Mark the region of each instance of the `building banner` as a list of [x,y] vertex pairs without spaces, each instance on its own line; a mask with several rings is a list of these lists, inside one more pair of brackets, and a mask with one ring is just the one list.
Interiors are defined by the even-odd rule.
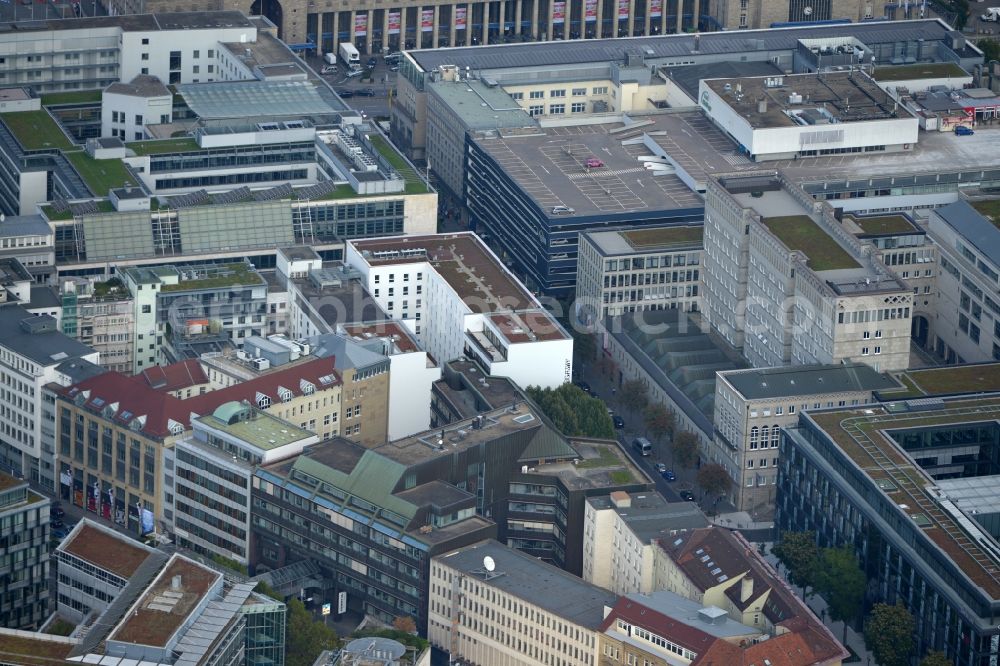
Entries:
[[663,0],[650,0],[649,10],[650,12],[650,17],[654,18],[658,18],[662,16],[662,8]]
[[589,23],[590,22],[597,22],[597,0],[586,0],[585,5],[585,21]]
[[565,17],[566,1],[560,0],[553,2],[552,20],[553,24],[561,24],[565,23]]
[[400,11],[390,11],[388,19],[388,34],[399,34],[401,25],[401,15]]
[[454,10],[454,23],[456,29],[467,29],[467,6],[457,6]]
[[422,32],[429,32],[433,31],[434,23],[434,9],[424,9],[421,13],[421,28]]
[[368,18],[368,13],[360,13],[355,15],[354,30],[354,36],[367,36]]
[[626,20],[629,18],[630,10],[630,0],[618,0],[618,20]]

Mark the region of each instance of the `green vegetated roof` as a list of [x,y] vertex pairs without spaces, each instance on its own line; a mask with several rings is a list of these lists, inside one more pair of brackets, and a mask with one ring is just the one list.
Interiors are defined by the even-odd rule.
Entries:
[[970,205],[978,212],[993,223],[996,227],[1000,228],[1000,199],[994,199],[990,200],[969,201]]
[[126,168],[124,162],[120,159],[94,159],[82,150],[65,154],[67,158],[96,196],[107,196],[109,191],[114,188],[120,188],[126,185],[137,186],[137,181]]
[[803,252],[808,258],[807,264],[814,271],[855,268],[860,266],[841,246],[809,217],[804,215],[794,215],[763,218],[762,223],[790,249]]
[[0,114],[0,118],[17,139],[25,150],[35,150],[52,149],[71,150],[75,145],[45,110],[32,111],[14,112]]
[[664,227],[649,229],[638,229],[621,232],[621,234],[630,245],[636,249],[659,246],[682,245],[701,243],[703,238],[703,226]]
[[855,223],[862,229],[865,234],[879,235],[903,233],[916,230],[913,224],[903,215],[889,215],[885,216],[852,218]]
[[212,269],[212,275],[196,279],[183,280],[176,284],[165,285],[161,288],[161,292],[180,291],[211,288],[238,286],[252,286],[264,284],[264,279],[246,263],[237,262]]
[[905,384],[912,387],[920,395],[943,395],[963,393],[992,392],[1000,391],[1000,363],[981,364],[943,367],[908,371],[902,378]]
[[128,143],[125,146],[139,155],[149,155],[175,153],[198,151],[202,150],[198,143],[192,138],[183,138],[141,141]]
[[41,102],[43,106],[69,104],[101,102],[102,98],[102,90],[84,90],[82,91],[72,91],[43,94],[41,97]]
[[878,81],[898,81],[928,78],[953,77],[969,76],[971,75],[955,63],[924,63],[910,65],[877,67],[874,72],[873,78]]
[[392,145],[382,137],[372,133],[369,138],[373,146],[389,163],[400,175],[405,180],[405,194],[421,194],[429,191],[427,186],[414,169]]

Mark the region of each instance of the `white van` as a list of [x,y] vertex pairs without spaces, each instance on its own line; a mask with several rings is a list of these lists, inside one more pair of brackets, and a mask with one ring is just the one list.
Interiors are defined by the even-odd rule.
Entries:
[[640,437],[636,437],[632,443],[633,447],[643,456],[649,456],[652,452],[652,447],[650,442],[646,438]]

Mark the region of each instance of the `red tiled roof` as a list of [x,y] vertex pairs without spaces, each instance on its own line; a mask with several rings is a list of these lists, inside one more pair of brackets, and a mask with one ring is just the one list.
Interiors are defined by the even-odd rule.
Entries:
[[644,628],[698,654],[706,652],[717,639],[713,636],[689,624],[656,611],[641,603],[621,596],[618,601],[607,616],[600,628],[600,632],[605,632],[610,628],[614,627],[617,619],[621,619],[633,625]]
[[823,628],[810,624],[790,633],[785,633],[761,642],[743,647],[720,640],[716,641],[709,649],[692,662],[691,666],[764,666],[765,660],[773,666],[816,666],[839,662],[850,654],[835,641],[822,634],[827,633]]
[[309,382],[317,391],[341,383],[341,379],[334,369],[335,357],[317,359],[265,374],[257,378],[228,387],[183,399],[153,389],[143,378],[127,376],[117,372],[107,372],[61,390],[62,397],[75,402],[82,393],[90,391],[83,404],[98,415],[109,405],[118,404],[112,420],[126,426],[138,417],[145,416],[145,422],[139,431],[152,438],[162,439],[170,435],[170,421],[174,421],[189,429],[191,414],[208,415],[225,402],[245,400],[256,405],[258,393],[268,396],[273,404],[281,401],[279,388],[287,389],[294,396],[303,395],[303,382]]
[[170,392],[205,383],[209,381],[200,363],[192,358],[181,362],[163,366],[158,366],[144,370],[140,375],[150,387],[162,392]]

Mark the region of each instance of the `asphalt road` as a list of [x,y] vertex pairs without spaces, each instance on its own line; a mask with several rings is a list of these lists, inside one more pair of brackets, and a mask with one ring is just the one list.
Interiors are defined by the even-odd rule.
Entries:
[[[386,65],[383,57],[379,54],[373,73],[374,82],[361,81],[360,77],[348,78],[344,75],[346,68],[338,59],[337,65],[338,73],[322,76],[338,93],[343,90],[354,92],[371,89],[375,93],[373,97],[355,95],[344,99],[345,103],[351,108],[361,111],[371,117],[387,117],[389,113],[389,91],[395,88],[398,73],[390,71]],[[317,72],[321,72],[322,67],[326,64],[321,57],[313,56],[305,56],[306,62]],[[370,56],[363,55],[361,59],[364,64]]]

